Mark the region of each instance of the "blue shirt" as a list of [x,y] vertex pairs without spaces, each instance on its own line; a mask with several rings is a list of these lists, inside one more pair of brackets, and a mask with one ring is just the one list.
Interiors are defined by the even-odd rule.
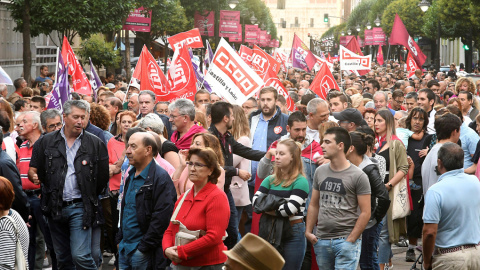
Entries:
[[466,123],[465,122],[461,124],[460,131],[460,135],[461,145],[464,152],[464,169],[466,169],[471,166],[473,165],[472,156],[475,153],[477,144],[480,139],[479,135],[472,129],[468,127]]
[[63,194],[63,201],[71,201],[74,199],[81,198],[81,194],[75,173],[74,161],[76,156],[77,152],[81,145],[81,139],[83,132],[76,138],[72,146],[73,147],[69,147],[67,141],[64,131],[64,126],[60,132],[61,136],[63,137],[65,141],[67,161],[67,171],[64,185]]
[[465,174],[463,169],[457,169],[445,173],[441,175],[436,184],[432,185],[426,194],[423,219],[425,223],[438,224],[438,229],[435,244],[436,247],[443,248],[455,247],[460,245],[471,244],[478,244],[480,240],[480,183],[476,176]]
[[[267,151],[267,147],[268,125],[269,121],[264,119],[264,117],[263,113],[260,113],[260,115],[258,123],[253,136],[252,149],[262,151]],[[255,182],[255,178],[258,165],[258,161],[251,161],[251,169],[252,181],[249,182],[249,185],[254,186]]]
[[[131,176],[130,181],[128,188],[125,192],[124,197],[125,204],[122,215],[122,222],[123,238],[119,245],[119,251],[125,250],[125,254],[129,254],[136,249],[140,241],[143,237],[143,234],[140,229],[136,214],[136,194],[144,184],[147,178],[150,167],[154,160],[152,160],[142,171],[137,177],[134,171]],[[135,171],[135,168],[130,169]]]

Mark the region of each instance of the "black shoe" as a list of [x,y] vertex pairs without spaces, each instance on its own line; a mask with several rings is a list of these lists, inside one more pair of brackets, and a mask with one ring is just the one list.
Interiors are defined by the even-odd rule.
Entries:
[[406,253],[406,262],[414,262],[416,259],[415,250],[413,249],[408,249]]

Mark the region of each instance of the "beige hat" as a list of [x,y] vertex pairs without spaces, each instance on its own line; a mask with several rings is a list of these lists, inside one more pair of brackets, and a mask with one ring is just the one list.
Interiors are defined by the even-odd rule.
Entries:
[[255,270],[279,270],[283,268],[285,261],[278,251],[266,241],[260,237],[251,233],[247,233],[230,251],[223,251],[228,257],[228,258],[237,262],[248,269]]

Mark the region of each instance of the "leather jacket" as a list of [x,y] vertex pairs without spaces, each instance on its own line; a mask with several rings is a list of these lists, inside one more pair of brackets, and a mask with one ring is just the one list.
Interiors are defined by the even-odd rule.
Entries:
[[384,182],[381,176],[377,164],[371,164],[364,167],[363,170],[368,177],[370,183],[371,189],[371,220],[376,219],[377,223],[381,222],[383,218],[386,214],[388,210],[390,205],[390,201],[388,192],[384,184]]
[[[109,177],[108,164],[108,153],[105,144],[96,136],[84,130],[81,136],[81,144],[75,156],[74,163],[76,178],[81,194],[81,198],[84,206],[83,227],[92,227],[90,226],[101,224],[103,220],[103,215],[100,209],[98,196],[102,193],[107,186]],[[34,145],[30,166],[36,168],[38,177],[42,184],[42,188],[41,207],[43,214],[50,217],[59,222],[62,216],[63,200],[63,193],[67,169],[67,158],[65,140],[62,136],[59,130],[47,134],[41,137]]]

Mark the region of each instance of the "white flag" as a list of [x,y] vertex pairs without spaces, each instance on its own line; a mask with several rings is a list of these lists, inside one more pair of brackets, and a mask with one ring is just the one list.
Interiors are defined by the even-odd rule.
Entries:
[[13,85],[13,83],[9,75],[4,71],[2,67],[0,67],[0,83],[1,83],[9,85]]
[[371,70],[371,55],[363,56],[361,56],[347,49],[343,46],[340,46],[340,69],[343,70]]
[[256,93],[264,84],[263,80],[256,73],[253,69],[248,66],[233,48],[222,38],[217,49],[207,73],[205,79],[214,91],[232,104],[242,105],[245,101]]

